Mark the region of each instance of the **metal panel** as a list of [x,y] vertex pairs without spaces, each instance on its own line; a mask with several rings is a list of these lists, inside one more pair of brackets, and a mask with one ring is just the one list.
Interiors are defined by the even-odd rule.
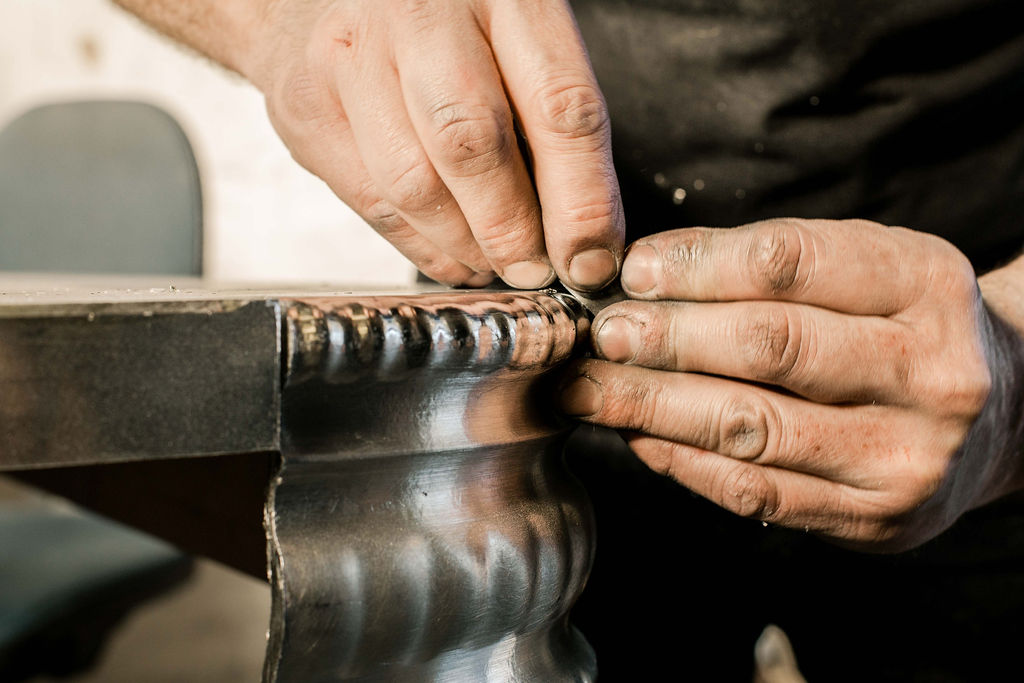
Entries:
[[594,527],[589,499],[563,466],[561,447],[570,425],[559,419],[549,403],[552,374],[587,339],[588,321],[576,300],[547,292],[452,292],[434,296],[324,298],[292,302],[285,310],[288,368],[283,407],[283,466],[271,489],[266,512],[274,597],[264,683],[359,681],[365,683],[583,683],[595,680],[593,650],[568,622],[568,612],[585,585],[594,552]]
[[274,450],[278,449],[281,346],[277,302],[211,301],[148,303],[74,304],[7,308],[0,317],[0,468],[6,469]]

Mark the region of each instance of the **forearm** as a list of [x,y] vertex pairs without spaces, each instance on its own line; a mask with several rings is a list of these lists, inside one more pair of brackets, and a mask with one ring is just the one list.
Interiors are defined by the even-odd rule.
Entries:
[[119,5],[169,37],[194,49],[224,66],[251,79],[256,69],[254,46],[270,0],[113,0]]

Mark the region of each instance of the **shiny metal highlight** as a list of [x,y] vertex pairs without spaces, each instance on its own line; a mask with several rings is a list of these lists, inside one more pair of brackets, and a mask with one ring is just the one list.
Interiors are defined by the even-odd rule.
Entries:
[[574,299],[553,293],[451,292],[426,296],[306,299],[291,302],[284,313],[286,358],[282,419],[283,463],[265,510],[275,601],[264,681],[467,682],[581,682],[595,680],[596,668],[591,648],[567,621],[569,610],[583,588],[592,561],[594,537],[592,513],[586,495],[563,467],[561,448],[568,429],[548,404],[550,375],[587,338],[588,320]]
[[[389,296],[211,290],[201,284],[115,289],[81,283],[63,288],[44,279],[0,288],[0,469],[29,470],[91,464],[93,472],[117,468],[127,487],[162,463],[167,487],[177,484],[189,514],[166,514],[167,533],[186,542],[193,537],[218,540],[199,544],[216,557],[253,571],[259,564],[259,514],[265,472],[271,471],[263,517],[273,601],[264,683],[395,682],[584,683],[595,679],[594,655],[567,615],[586,582],[594,551],[594,523],[587,495],[562,465],[562,443],[571,427],[551,406],[558,367],[583,351],[589,332],[589,316],[572,296],[550,292],[446,292]],[[128,520],[153,511],[151,502],[141,498],[122,512]]]

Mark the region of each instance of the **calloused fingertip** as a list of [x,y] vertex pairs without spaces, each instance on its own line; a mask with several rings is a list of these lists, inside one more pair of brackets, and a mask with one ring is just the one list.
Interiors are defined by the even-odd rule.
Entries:
[[626,316],[620,315],[606,317],[598,323],[593,334],[596,350],[600,356],[607,360],[620,363],[629,363],[634,360],[641,346],[641,333],[639,328],[633,320]]
[[601,247],[588,249],[578,253],[571,258],[568,264],[568,274],[571,286],[578,289],[589,291],[599,290],[613,281],[619,272],[619,258],[609,249]]
[[661,268],[661,260],[660,255],[654,247],[648,244],[633,244],[627,252],[622,269],[622,286],[629,294],[641,294],[652,291],[657,284]]
[[549,285],[553,282],[556,276],[554,271],[549,263],[537,261],[524,261],[510,264],[503,270],[502,279],[511,286],[520,289],[540,289]]
[[604,400],[602,386],[586,375],[579,375],[564,388],[559,397],[559,408],[567,415],[575,417],[583,417],[593,415],[601,410]]

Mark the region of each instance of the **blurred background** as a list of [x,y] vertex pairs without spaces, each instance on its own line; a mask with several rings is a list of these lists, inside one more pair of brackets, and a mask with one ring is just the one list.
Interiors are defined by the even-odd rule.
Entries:
[[321,181],[297,165],[275,134],[265,114],[262,96],[240,77],[171,42],[106,0],[4,0],[0,5],[0,128],[34,106],[57,102],[104,99],[136,100],[154,104],[169,112],[184,129],[193,146],[199,166],[204,206],[204,269],[206,276],[219,281],[324,282],[355,286],[402,285],[415,281],[415,271],[394,249],[342,204]]
[[[296,165],[266,119],[261,95],[238,76],[171,42],[106,0],[3,0],[0,4],[0,132],[25,113],[41,105],[102,100],[142,102],[160,107],[175,119],[189,138],[198,164],[202,198],[202,273],[212,280],[236,283],[335,284],[342,288],[404,287],[415,281],[415,269],[338,200],[321,181]],[[128,614],[101,649],[97,669],[61,681],[120,683],[181,681],[221,683],[259,680],[271,600],[267,584],[208,561],[198,560],[187,580]],[[46,513],[62,519],[63,503],[0,478],[0,503],[15,508],[35,500]],[[10,546],[0,549],[0,581],[6,566],[10,571],[19,554]],[[59,679],[44,676],[30,679],[35,683]],[[0,255],[5,249],[0,231]]]

